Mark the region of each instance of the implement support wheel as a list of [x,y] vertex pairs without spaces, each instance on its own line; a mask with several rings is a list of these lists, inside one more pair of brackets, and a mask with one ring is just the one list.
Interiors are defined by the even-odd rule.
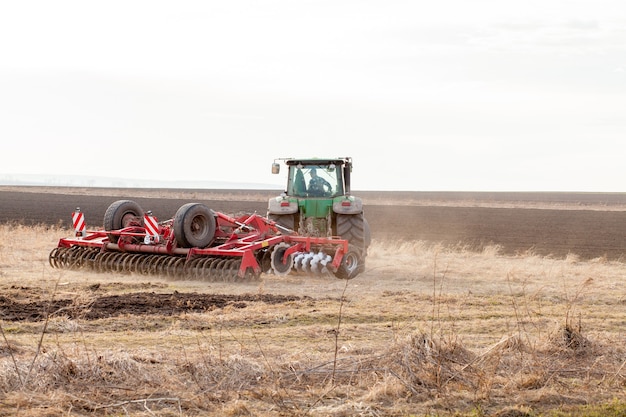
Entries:
[[[110,205],[106,210],[103,223],[105,231],[119,230],[131,226],[142,226],[144,213],[141,207],[136,202],[129,200],[118,200]],[[112,243],[117,243],[119,236],[108,234],[109,241]]]
[[203,248],[211,244],[214,238],[216,230],[216,219],[213,211],[203,204],[197,203],[189,203],[180,207],[176,213],[173,226],[174,233],[178,246],[186,248],[194,247]]

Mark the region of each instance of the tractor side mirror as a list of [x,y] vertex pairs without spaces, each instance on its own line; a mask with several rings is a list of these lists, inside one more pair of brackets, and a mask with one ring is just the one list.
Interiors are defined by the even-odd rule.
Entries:
[[279,174],[280,170],[280,164],[278,163],[274,163],[272,164],[272,168],[271,170],[272,174]]

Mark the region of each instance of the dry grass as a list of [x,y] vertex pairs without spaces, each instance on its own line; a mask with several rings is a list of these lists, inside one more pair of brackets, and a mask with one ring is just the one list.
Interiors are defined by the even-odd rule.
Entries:
[[331,277],[263,276],[261,282],[240,284],[174,281],[153,277],[54,270],[47,265],[47,255],[59,238],[72,233],[57,228],[0,225],[0,273],[2,293],[19,302],[65,298],[86,306],[95,295],[88,288],[100,283],[101,294],[135,292],[198,292],[216,294],[289,294],[306,298],[280,304],[250,303],[244,308],[227,307],[200,314],[126,316],[98,320],[70,319],[58,313],[46,321],[16,322],[3,319],[0,346],[0,415],[46,416],[75,415],[192,416],[201,415],[252,416],[305,415],[309,416],[472,415],[527,415],[572,410],[581,415],[590,413],[589,405],[600,406],[618,416],[626,413],[626,308],[626,264],[598,259],[583,263],[573,254],[564,259],[545,258],[530,253],[515,257],[502,256],[496,246],[477,254],[462,247],[446,247],[416,242],[373,242],[366,272],[350,282]]

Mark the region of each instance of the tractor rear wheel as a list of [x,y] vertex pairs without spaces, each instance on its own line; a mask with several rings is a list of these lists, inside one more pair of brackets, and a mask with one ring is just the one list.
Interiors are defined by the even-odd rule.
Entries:
[[[122,229],[131,226],[142,226],[144,213],[141,207],[136,202],[129,200],[118,200],[110,205],[105,212],[103,224],[105,231],[110,231]],[[108,234],[109,241],[112,243],[117,243],[119,236]]]
[[371,232],[369,224],[367,221],[367,219],[363,218],[364,226],[364,257],[367,253],[367,251],[371,243]]
[[173,225],[174,233],[178,246],[186,248],[195,247],[202,248],[206,247],[213,241],[216,230],[216,220],[213,211],[203,204],[197,203],[189,203],[180,207],[176,213]]
[[361,214],[349,215],[337,215],[336,221],[337,227],[337,233],[341,238],[349,241],[353,245],[363,250],[364,255],[367,251],[367,249],[371,242],[371,234],[369,226],[362,213]]

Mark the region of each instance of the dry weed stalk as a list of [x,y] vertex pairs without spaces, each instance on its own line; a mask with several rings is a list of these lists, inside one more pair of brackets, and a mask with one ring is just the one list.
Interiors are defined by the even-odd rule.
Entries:
[[6,349],[10,356],[14,367],[15,373],[17,376],[19,381],[19,385],[23,387],[24,385],[16,358],[14,352],[15,348],[9,342],[7,338],[4,330],[4,326],[0,322],[0,331],[2,334],[3,340],[6,345]]
[[337,361],[339,349],[339,336],[341,328],[343,313],[343,308],[345,300],[345,296],[348,285],[348,280],[346,280],[340,299],[339,309],[338,314],[337,321],[337,325],[333,332],[334,336],[334,347],[333,366],[330,383],[333,385],[335,384],[335,378],[337,367]]
[[[35,354],[32,359],[26,375],[22,383],[22,388],[24,388],[28,383],[32,370],[37,359],[41,351],[45,334],[50,320],[50,313],[49,309],[52,304],[55,295],[58,288],[60,278],[56,281],[50,299],[49,303],[44,312],[44,323],[37,346]],[[20,379],[21,382],[21,376]]]

